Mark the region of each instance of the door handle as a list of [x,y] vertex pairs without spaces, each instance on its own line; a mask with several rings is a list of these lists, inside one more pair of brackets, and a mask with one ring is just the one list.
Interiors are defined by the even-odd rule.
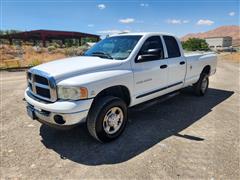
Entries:
[[178,64],[183,65],[185,64],[185,61],[182,61]]
[[160,68],[162,69],[167,68],[167,65],[161,65]]

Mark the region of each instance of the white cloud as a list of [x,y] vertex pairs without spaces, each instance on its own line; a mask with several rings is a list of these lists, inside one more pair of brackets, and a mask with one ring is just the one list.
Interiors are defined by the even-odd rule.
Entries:
[[229,12],[229,16],[235,16],[235,12]]
[[167,23],[172,24],[181,24],[181,20],[173,19],[169,19],[168,21],[167,19]]
[[140,6],[143,7],[148,7],[150,5],[147,3],[141,3]]
[[125,24],[133,23],[135,20],[134,18],[127,18],[125,19],[120,19],[119,22]]
[[169,24],[186,24],[190,22],[189,20],[173,19],[168,19],[167,22]]
[[88,24],[88,27],[94,27],[94,24]]
[[130,30],[122,30],[116,29],[112,29],[110,30],[105,30],[97,31],[97,33],[102,34],[113,34],[126,33],[130,32]]
[[197,25],[206,25],[210,26],[210,25],[214,24],[214,21],[213,21],[206,19],[200,19],[197,23]]
[[106,5],[104,4],[99,4],[97,5],[98,9],[102,10],[106,8]]

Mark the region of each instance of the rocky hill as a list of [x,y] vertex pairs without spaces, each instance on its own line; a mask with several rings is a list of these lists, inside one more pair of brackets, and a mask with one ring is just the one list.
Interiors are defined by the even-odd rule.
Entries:
[[186,35],[181,38],[182,41],[186,41],[187,39],[195,37],[196,38],[203,38],[223,36],[231,36],[233,39],[233,45],[238,46],[240,46],[240,26],[233,25],[231,26],[222,26],[212,30],[206,32],[198,33],[191,33]]

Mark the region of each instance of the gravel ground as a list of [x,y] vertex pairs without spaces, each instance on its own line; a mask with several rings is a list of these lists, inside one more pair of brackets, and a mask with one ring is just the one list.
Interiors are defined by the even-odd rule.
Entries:
[[28,118],[25,111],[25,104],[22,100],[25,87],[25,72],[2,72],[1,109],[1,150],[1,179],[80,179],[84,178],[97,179],[218,179],[240,179],[240,128],[239,64],[220,60],[218,64],[217,74],[210,79],[210,88],[206,97],[196,97],[189,88],[174,97],[163,102],[159,99],[139,106],[130,110],[129,122],[125,132],[118,140],[108,144],[101,144],[94,140],[87,132],[85,125],[80,126],[68,131],[61,131],[50,128]]

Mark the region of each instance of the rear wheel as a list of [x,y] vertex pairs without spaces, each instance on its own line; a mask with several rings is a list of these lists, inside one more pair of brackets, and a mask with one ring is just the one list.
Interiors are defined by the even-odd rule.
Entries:
[[125,128],[127,121],[127,107],[125,102],[119,98],[110,96],[100,98],[95,102],[94,102],[93,106],[89,112],[87,123],[87,126],[90,134],[96,139],[102,142],[108,142],[113,140],[117,138],[121,135]]
[[193,85],[194,91],[196,95],[201,96],[205,95],[208,89],[209,81],[208,74],[204,73],[203,72],[200,76],[199,80],[198,81],[198,82]]

